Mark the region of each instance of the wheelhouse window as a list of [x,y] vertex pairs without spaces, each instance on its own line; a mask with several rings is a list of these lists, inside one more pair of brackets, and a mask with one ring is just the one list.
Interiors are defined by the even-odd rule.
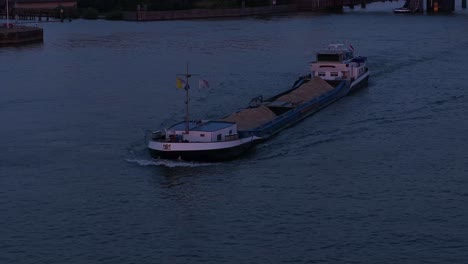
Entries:
[[340,54],[317,54],[317,61],[341,61],[341,57]]
[[200,134],[200,137],[205,137],[205,134]]
[[318,76],[324,77],[325,76],[325,72],[318,72]]
[[222,139],[222,134],[218,134],[217,137],[217,141],[221,141]]
[[331,72],[331,76],[334,77],[338,77],[338,72]]

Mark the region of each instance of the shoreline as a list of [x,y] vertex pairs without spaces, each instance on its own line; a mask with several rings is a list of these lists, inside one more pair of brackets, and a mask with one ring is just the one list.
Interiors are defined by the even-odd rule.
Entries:
[[130,21],[147,21],[170,20],[200,19],[205,18],[233,17],[237,17],[257,15],[266,15],[280,13],[289,13],[298,11],[297,5],[281,5],[279,6],[256,7],[248,8],[215,9],[192,9],[182,10],[160,11],[147,11],[143,10],[135,11],[129,11],[123,12],[123,20]]

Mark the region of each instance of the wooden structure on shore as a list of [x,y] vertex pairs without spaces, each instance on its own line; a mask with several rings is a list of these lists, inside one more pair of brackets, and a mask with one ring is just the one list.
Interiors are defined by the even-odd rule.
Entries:
[[258,15],[266,15],[276,13],[288,13],[297,11],[296,5],[279,5],[277,6],[253,7],[220,9],[192,9],[182,10],[160,11],[147,11],[146,8],[138,6],[136,12],[123,12],[123,20],[140,21],[170,20],[194,19],[201,18],[230,17],[236,17]]
[[[13,20],[34,20],[38,19],[40,22],[44,17],[48,22],[50,18],[64,19],[67,18],[71,19],[72,15],[77,8],[77,0],[11,0],[7,0],[9,5],[0,5],[0,18],[6,19],[8,13],[9,15],[8,19]],[[6,11],[6,6],[9,6],[8,10],[9,12]]]
[[[349,1],[347,0],[296,0],[294,1],[298,9],[298,10],[305,11],[310,11],[331,10],[336,10],[340,9],[341,10],[346,3],[343,2]],[[366,1],[364,0],[354,0],[355,2],[362,1]],[[348,0],[352,2],[353,0]]]
[[[451,12],[455,10],[455,1],[453,0],[427,0],[426,3],[426,10],[428,13],[445,12],[443,13],[450,12]],[[466,0],[464,0],[462,1],[462,8],[465,8],[466,8]],[[464,1],[464,7],[463,6],[463,2]]]
[[[340,9],[346,6],[348,6],[353,9],[355,5],[360,5],[362,9],[367,7],[365,6],[373,2],[377,2],[388,1],[386,0],[295,0],[298,10],[312,10],[310,11],[318,10],[322,8],[336,9]],[[417,13],[422,13],[425,11],[428,13],[445,12],[443,13],[451,12],[455,10],[455,0],[426,0],[426,4],[424,7],[424,0],[404,0],[405,3],[404,6]],[[465,9],[467,5],[467,0],[462,0],[461,8]]]
[[13,8],[16,9],[29,9],[29,10],[33,9],[40,10],[40,9],[44,10],[57,9],[55,8],[62,9],[68,9],[77,8],[77,0],[15,0],[14,3]]
[[[67,18],[71,18],[72,11],[67,9],[63,10],[59,9],[11,9],[9,12],[9,20],[36,20],[40,21],[44,20],[48,21],[51,19],[59,19],[63,20]],[[0,19],[6,19],[7,15],[5,11],[0,11]]]
[[[172,20],[193,19],[223,17],[234,17],[258,15],[267,15],[279,13],[288,13],[304,11],[341,11],[346,5],[353,9],[357,4],[364,8],[373,2],[391,1],[393,0],[291,0],[289,5],[275,5],[272,0],[272,5],[260,7],[248,7],[220,9],[195,9],[179,10],[157,11],[151,11],[147,10],[146,6],[137,6],[135,11],[131,11],[123,12],[123,20],[138,21]],[[429,13],[434,12],[452,12],[454,9],[454,0],[427,0],[426,8],[424,8],[424,0],[402,0],[407,2],[403,5],[419,13],[426,11]],[[462,0],[462,8],[466,8],[466,0]]]

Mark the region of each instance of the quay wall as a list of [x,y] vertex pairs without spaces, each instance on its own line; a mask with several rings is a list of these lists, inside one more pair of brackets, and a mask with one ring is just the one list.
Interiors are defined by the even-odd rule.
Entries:
[[[338,9],[342,9],[344,0],[295,0],[296,4],[299,10],[308,11],[316,11],[325,10]],[[362,0],[355,0],[357,2]],[[349,0],[352,1],[354,0]]]
[[194,9],[184,10],[162,11],[145,11],[143,10],[131,12],[123,12],[123,20],[138,21],[170,20],[192,19],[201,18],[230,17],[235,17],[257,15],[263,15],[277,13],[283,13],[294,12],[298,10],[296,5],[281,5],[277,6],[260,7],[248,8],[224,9]]

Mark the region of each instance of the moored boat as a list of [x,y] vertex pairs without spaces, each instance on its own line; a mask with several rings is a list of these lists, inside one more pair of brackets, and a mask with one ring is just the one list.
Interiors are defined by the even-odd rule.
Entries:
[[399,7],[401,8],[396,8],[392,11],[395,13],[413,13],[414,11],[409,8],[405,7]]
[[317,53],[317,60],[310,63],[310,74],[298,78],[290,89],[266,99],[261,96],[252,99],[247,107],[225,117],[215,120],[208,120],[190,121],[188,117],[188,81],[191,76],[187,70],[186,79],[186,104],[186,119],[163,130],[151,132],[147,145],[153,158],[170,159],[177,159],[189,161],[221,161],[234,159],[259,143],[264,141],[288,127],[300,121],[367,83],[369,76],[366,57],[355,57],[353,47],[340,44],[330,44],[327,49]]

